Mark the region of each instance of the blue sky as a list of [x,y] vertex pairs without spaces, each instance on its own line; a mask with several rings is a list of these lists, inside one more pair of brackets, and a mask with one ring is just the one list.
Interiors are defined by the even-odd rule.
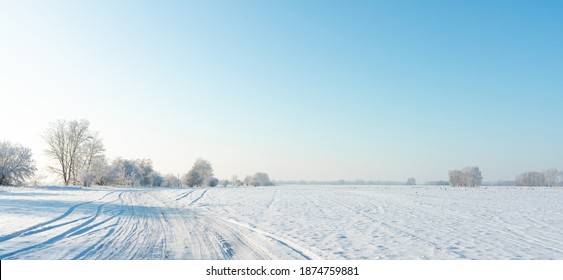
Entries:
[[104,141],[108,157],[150,158],[162,173],[185,173],[199,156],[212,162],[218,177],[227,178],[265,171],[275,179],[331,180],[336,179],[403,180],[413,175],[419,181],[446,179],[449,169],[478,164],[486,180],[511,179],[519,172],[563,167],[563,110],[563,3],[559,1],[55,1],[9,1],[0,3],[0,91],[3,114],[0,137],[32,147],[40,167],[47,165],[40,135],[54,119],[88,119]]

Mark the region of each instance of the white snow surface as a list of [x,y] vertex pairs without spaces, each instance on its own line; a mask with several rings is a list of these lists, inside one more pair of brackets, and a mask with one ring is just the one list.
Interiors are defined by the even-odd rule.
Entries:
[[0,259],[356,259],[563,259],[563,188],[492,187],[462,188],[427,186],[274,186],[276,187],[191,189],[187,188],[146,188],[0,187]]

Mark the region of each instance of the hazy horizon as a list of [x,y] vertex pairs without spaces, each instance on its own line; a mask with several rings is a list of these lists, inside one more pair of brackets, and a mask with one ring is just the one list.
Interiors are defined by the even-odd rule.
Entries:
[[40,172],[46,172],[45,144],[40,135],[57,119],[87,119],[103,141],[107,158],[151,159],[157,172],[179,174],[187,172],[198,157],[211,161],[217,178],[243,177],[263,170],[276,180],[378,180],[403,181],[412,176],[419,182],[446,180],[448,170],[478,165],[485,181],[512,180],[519,172],[563,168],[563,131],[559,128],[563,118],[563,32],[563,6],[558,2],[425,1],[421,2],[383,1],[185,1],[153,2],[123,1],[17,1],[0,3],[0,92],[3,118],[0,138],[32,148]]

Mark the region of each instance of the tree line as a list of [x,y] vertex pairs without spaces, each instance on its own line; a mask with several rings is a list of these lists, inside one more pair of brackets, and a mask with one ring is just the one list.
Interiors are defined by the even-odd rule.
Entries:
[[[534,186],[543,186],[548,187],[559,186],[563,186],[563,170],[560,171],[556,169],[548,169],[541,172],[535,171],[528,171],[517,175],[514,181],[499,181],[496,185]],[[452,186],[461,186],[472,187],[482,185],[482,179],[481,172],[478,167],[466,167],[461,170],[449,170],[449,184]]]
[[520,174],[516,176],[515,182],[516,186],[545,186],[549,187],[556,186],[563,186],[563,170],[559,171],[556,169],[547,169],[542,172],[532,171],[525,172]]
[[[90,123],[86,120],[57,120],[49,125],[43,136],[47,146],[45,153],[52,159],[54,164],[48,167],[49,171],[59,177],[65,185],[75,185],[90,186],[94,185],[137,186],[189,187],[204,186],[268,186],[273,184],[268,175],[262,172],[247,176],[240,181],[236,175],[229,180],[220,180],[214,177],[213,170],[211,163],[203,159],[197,159],[191,169],[181,176],[172,174],[162,175],[154,169],[151,159],[125,159],[118,157],[110,162],[104,155],[105,148],[97,132],[93,132],[89,129]],[[37,171],[30,149],[7,141],[0,141],[0,185],[21,185]],[[563,170],[549,169],[542,172],[530,171],[517,175],[514,182],[516,186],[563,186]],[[449,182],[442,182],[453,186],[472,187],[479,186],[484,182],[480,169],[476,166],[469,166],[462,169],[455,169],[448,172]],[[383,182],[359,181],[352,181],[356,184],[379,184]],[[412,177],[407,180],[406,185],[416,185],[416,180]],[[341,180],[331,183],[338,184],[350,184],[351,182]],[[400,182],[384,182],[388,184],[400,184]]]
[[[163,176],[154,169],[151,159],[125,159],[118,157],[110,162],[104,155],[105,148],[97,132],[92,132],[89,127],[90,123],[86,120],[57,120],[49,125],[43,136],[47,146],[45,153],[54,162],[47,169],[54,174],[66,185],[73,185],[90,186],[94,185],[109,186],[152,186],[175,187],[187,186],[191,187],[202,186],[216,187],[220,182],[223,186],[232,185],[263,186],[272,185],[267,173],[261,172],[246,177],[243,182],[238,181],[230,182],[226,180],[221,181],[214,177],[212,164],[203,159],[197,159],[191,169],[181,177],[171,174]],[[21,185],[37,171],[30,149],[3,140],[0,144],[0,185]]]

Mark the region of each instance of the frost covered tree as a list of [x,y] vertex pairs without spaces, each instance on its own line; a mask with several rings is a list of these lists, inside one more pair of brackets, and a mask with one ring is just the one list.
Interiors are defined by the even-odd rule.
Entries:
[[449,179],[450,185],[454,187],[461,186],[462,186],[463,182],[463,173],[461,170],[457,170],[457,169],[455,170],[450,170],[448,176],[449,174]]
[[178,187],[182,186],[182,182],[181,181],[177,176],[172,174],[169,174],[165,176],[164,175],[163,180],[161,186],[164,187]]
[[563,178],[561,177],[563,173],[562,173],[555,169],[549,169],[542,172],[529,171],[522,173],[516,176],[515,182],[517,186],[558,186],[562,184]]
[[184,183],[189,187],[200,186],[208,186],[210,181],[213,177],[213,169],[211,165],[208,161],[198,158],[192,168],[183,178]]
[[198,172],[192,169],[193,170],[191,170],[183,176],[183,180],[184,184],[190,187],[199,186],[200,186],[203,184],[203,180]]
[[36,170],[35,163],[32,157],[31,150],[18,144],[13,144],[7,141],[0,141],[0,185],[22,185],[26,178],[28,178],[33,175]]
[[231,186],[233,186],[238,187],[243,185],[243,182],[239,180],[237,175],[233,175],[230,182]]
[[163,180],[161,175],[157,172],[155,171],[153,167],[152,162],[150,159],[143,159],[139,160],[136,160],[135,163],[136,164],[139,171],[140,176],[141,180],[140,185],[143,186],[159,186],[161,185]]
[[482,185],[482,177],[480,169],[477,167],[466,167],[461,170],[450,170],[448,176],[449,174],[449,179],[450,185],[455,187],[458,186],[473,187]]
[[112,171],[112,167],[108,164],[108,160],[103,155],[95,157],[94,158],[91,163],[88,171],[83,173],[84,186],[95,185],[105,186],[109,185],[114,184],[115,180],[115,175]]
[[546,186],[550,187],[559,185],[559,173],[557,169],[548,169],[543,172],[544,176],[544,181]]
[[152,166],[152,161],[148,159],[140,159],[132,160],[117,158],[112,162],[111,169],[111,184],[126,186],[160,186],[163,180],[159,173],[154,170]]
[[[101,140],[98,136],[97,132],[94,133],[92,133],[91,137],[85,144],[83,149],[82,160],[82,166],[80,166],[80,172],[82,179],[82,184],[86,186],[90,185],[94,181],[99,177],[103,175],[98,173],[104,170],[99,170],[100,166],[101,168],[102,163],[106,161],[103,153],[105,150],[103,144]],[[88,180],[93,179],[93,181]]]
[[252,177],[249,175],[245,177],[243,181],[244,185],[249,186],[252,184]]
[[544,186],[545,184],[545,179],[544,174],[540,172],[530,171],[529,172],[525,172],[520,174],[516,176],[516,178],[515,182],[517,186]]
[[268,174],[267,174],[263,172],[259,172],[255,174],[251,177],[251,179],[250,184],[254,186],[271,186],[272,184],[272,183],[269,178]]
[[74,120],[70,121],[64,120],[58,120],[53,122],[44,134],[44,138],[48,146],[46,154],[58,163],[49,167],[50,170],[61,177],[65,185],[80,183],[80,178],[83,173],[88,172],[95,157],[100,155],[104,150],[102,143],[97,134],[90,131],[89,128],[90,123],[86,120]]
[[481,172],[478,167],[474,166],[475,167],[465,167],[463,170],[463,176],[464,186],[472,187],[479,186],[482,184],[482,177]]
[[407,185],[416,185],[416,181],[415,178],[411,177],[407,179],[406,184]]
[[140,173],[133,160],[129,160],[120,158],[113,159],[111,166],[111,174],[112,181],[110,184],[114,185],[127,186],[140,186]]

